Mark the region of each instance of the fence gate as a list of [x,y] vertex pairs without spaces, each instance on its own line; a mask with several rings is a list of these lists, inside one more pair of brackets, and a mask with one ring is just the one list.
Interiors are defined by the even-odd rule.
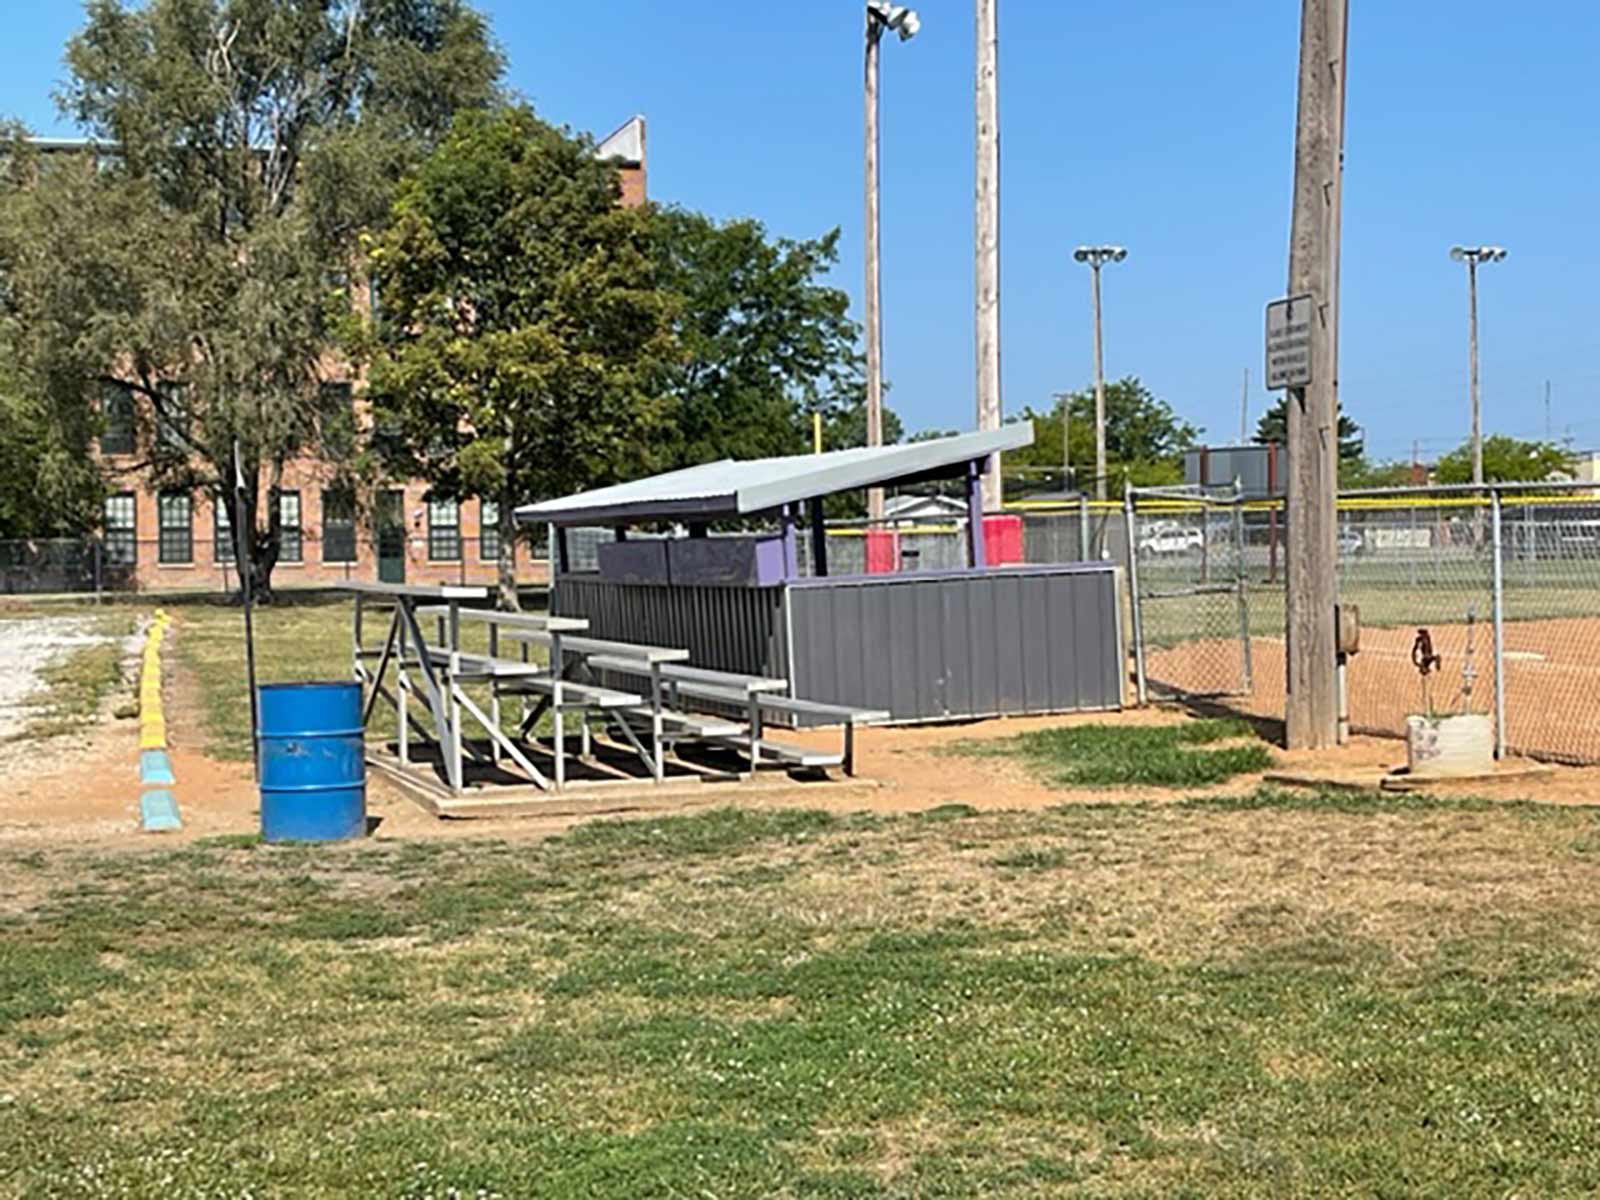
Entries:
[[1244,507],[1239,488],[1129,488],[1125,495],[1125,520],[1138,700],[1143,704],[1151,693],[1189,698],[1240,696],[1252,691],[1249,599],[1246,579]]

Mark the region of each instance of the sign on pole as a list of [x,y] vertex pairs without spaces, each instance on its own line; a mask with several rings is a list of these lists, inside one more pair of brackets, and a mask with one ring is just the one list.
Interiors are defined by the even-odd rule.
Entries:
[[1266,308],[1266,386],[1268,390],[1309,386],[1313,379],[1312,327],[1316,310],[1312,295],[1302,295],[1271,302]]

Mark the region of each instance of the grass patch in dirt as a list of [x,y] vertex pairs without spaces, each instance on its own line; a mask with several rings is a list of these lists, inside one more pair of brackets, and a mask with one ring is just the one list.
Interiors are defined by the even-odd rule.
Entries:
[[[1207,786],[1268,768],[1273,760],[1266,745],[1255,739],[1250,727],[1240,720],[1204,719],[1164,727],[1085,725],[1033,731],[999,741],[966,741],[957,743],[950,752],[972,756],[1017,757],[1044,780],[1059,786],[1094,787],[1141,786],[1180,788]],[[1245,744],[1216,745],[1250,738]]]
[[936,820],[729,809],[659,822],[589,824],[550,842],[248,846],[226,841],[136,853],[0,849],[0,879],[26,865],[29,889],[0,913],[0,1195],[420,1195],[893,1197],[1040,1196],[1592,1195],[1600,1186],[1592,1135],[1600,1110],[1592,1053],[1600,1038],[1600,863],[1572,848],[1594,830],[1594,813],[1511,806],[1289,804],[1263,789],[1255,805],[1096,806]]
[[1287,812],[1326,812],[1356,814],[1382,814],[1439,812],[1467,814],[1471,813],[1521,811],[1530,819],[1546,818],[1559,811],[1595,811],[1600,805],[1568,805],[1561,808],[1532,801],[1503,801],[1465,795],[1458,796],[1403,792],[1365,791],[1346,788],[1295,788],[1263,786],[1247,794],[1191,797],[1179,802],[1179,807],[1202,810],[1244,812],[1271,810]]
[[[242,614],[236,606],[193,604],[175,612],[177,627],[175,644],[178,661],[195,682],[208,755],[230,762],[250,759],[250,715],[243,654]],[[254,619],[259,683],[350,679],[352,604],[346,599],[309,602],[282,602],[255,610]],[[390,613],[370,610],[364,616],[364,641],[370,648],[381,649]],[[462,623],[462,647],[469,652],[484,653],[488,647],[488,627],[469,621]],[[514,731],[519,715],[517,705],[507,703],[501,724],[509,732]],[[392,728],[393,712],[381,703],[373,718],[380,728]],[[468,685],[467,692],[483,707],[487,708],[488,685]],[[413,715],[427,725],[427,716],[413,704]],[[435,634],[432,621],[423,628],[430,638]],[[515,648],[502,645],[502,654],[515,653]],[[542,661],[542,651],[535,652],[533,661]]]

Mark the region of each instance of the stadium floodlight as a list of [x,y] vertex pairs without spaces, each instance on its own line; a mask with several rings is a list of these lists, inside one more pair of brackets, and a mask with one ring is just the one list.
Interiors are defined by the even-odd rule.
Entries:
[[902,41],[910,41],[920,31],[920,18],[916,11],[906,6],[887,2],[887,0],[868,0],[867,6],[868,18],[897,33]]
[[1125,247],[1109,245],[1107,246],[1078,246],[1072,254],[1077,262],[1098,266],[1106,262],[1121,262],[1126,259],[1128,252]]

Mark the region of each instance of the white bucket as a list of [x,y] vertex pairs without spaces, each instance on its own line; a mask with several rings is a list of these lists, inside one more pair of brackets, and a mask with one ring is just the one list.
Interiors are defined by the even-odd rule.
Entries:
[[1457,777],[1491,774],[1494,768],[1492,723],[1489,716],[1480,714],[1461,714],[1442,717],[1408,716],[1406,737],[1410,775],[1427,777]]

